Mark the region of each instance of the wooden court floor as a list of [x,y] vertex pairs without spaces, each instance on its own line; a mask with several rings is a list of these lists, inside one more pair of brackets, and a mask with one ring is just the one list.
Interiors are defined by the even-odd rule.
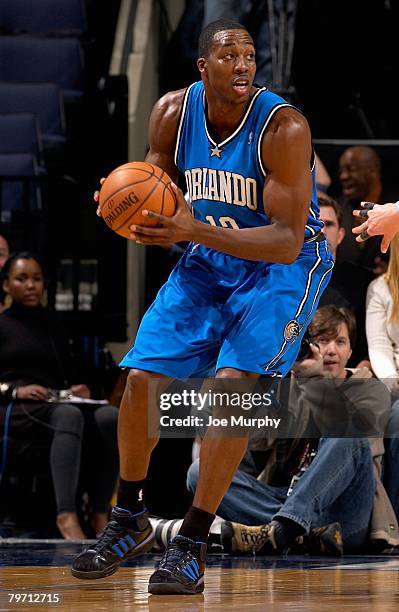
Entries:
[[[0,541],[0,610],[18,610],[103,611],[168,610],[187,612],[215,610],[319,611],[328,610],[388,612],[399,612],[399,557],[346,557],[342,560],[330,558],[291,557],[279,558],[262,557],[233,559],[224,555],[211,555],[206,575],[206,587],[203,595],[191,596],[152,596],[147,594],[147,581],[159,556],[147,555],[140,559],[130,561],[131,566],[122,568],[110,578],[92,581],[75,580],[69,572],[69,563],[75,552],[69,547],[64,555],[59,551],[47,551],[43,546],[35,552],[26,548],[20,552],[17,546],[2,547]],[[49,598],[51,603],[35,603],[31,600],[36,593]],[[19,596],[19,603],[10,601],[12,593],[25,596],[25,604]],[[57,595],[60,603],[54,602]]]

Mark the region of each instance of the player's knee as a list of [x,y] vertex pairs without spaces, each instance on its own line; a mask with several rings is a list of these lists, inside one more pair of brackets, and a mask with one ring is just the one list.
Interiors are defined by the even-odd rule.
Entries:
[[142,370],[136,369],[131,369],[128,375],[126,383],[126,388],[125,390],[129,393],[135,391],[139,387],[146,387],[151,377],[150,373]]

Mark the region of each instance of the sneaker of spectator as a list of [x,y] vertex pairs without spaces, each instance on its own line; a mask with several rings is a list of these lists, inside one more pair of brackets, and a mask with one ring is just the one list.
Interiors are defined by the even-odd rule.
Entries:
[[343,556],[343,542],[341,525],[337,522],[321,527],[311,529],[309,534],[299,536],[287,546],[285,541],[280,542],[278,531],[279,525],[277,521],[272,521],[269,525],[248,526],[237,523],[225,521],[221,529],[221,538],[224,551],[234,553],[280,554],[285,551],[294,554],[304,554],[338,556]]

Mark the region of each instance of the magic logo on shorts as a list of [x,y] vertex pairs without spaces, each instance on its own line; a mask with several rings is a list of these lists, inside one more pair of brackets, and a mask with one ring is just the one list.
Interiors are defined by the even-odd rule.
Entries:
[[300,327],[299,323],[295,320],[290,320],[286,325],[284,329],[284,337],[287,342],[294,341],[298,336],[300,332]]

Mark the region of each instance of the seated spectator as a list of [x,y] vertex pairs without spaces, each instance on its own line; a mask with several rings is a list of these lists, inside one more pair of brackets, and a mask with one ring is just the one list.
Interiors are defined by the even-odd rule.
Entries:
[[395,396],[399,396],[399,263],[399,236],[395,236],[391,243],[391,252],[387,272],[370,283],[367,293],[366,312],[366,328],[370,362],[376,376],[383,381]]
[[5,263],[9,257],[9,247],[8,242],[4,236],[0,234],[0,272],[4,266]]
[[[109,405],[74,403],[74,398],[90,399],[90,390],[75,373],[68,343],[47,310],[41,304],[44,291],[43,271],[39,262],[32,254],[25,252],[10,256],[3,269],[3,288],[11,304],[0,316],[0,424],[4,432],[5,418],[9,419],[8,440],[1,441],[14,451],[6,455],[5,476],[16,458],[29,460],[32,449],[42,449],[41,456],[49,458],[57,509],[56,525],[65,539],[80,539],[86,537],[78,520],[76,499],[81,465],[87,472],[87,490],[91,512],[91,526],[97,534],[107,523],[109,504],[116,482],[118,470],[116,436],[117,409]],[[62,403],[54,390],[68,389],[67,396]]]
[[[365,325],[365,307],[368,284],[375,278],[373,273],[352,262],[343,262],[335,264],[329,284],[320,299],[319,307],[328,305],[349,308],[353,311],[356,319],[356,339],[352,346],[352,354],[348,365],[356,367],[362,362],[368,359],[368,352]],[[345,229],[343,225],[343,215],[341,205],[334,199],[326,195],[319,195],[320,217],[324,224],[323,231],[327,238],[330,250],[336,261],[345,235]]]
[[[334,199],[324,194],[319,194],[318,199],[320,210],[320,219],[324,222],[323,232],[327,239],[330,251],[335,261],[336,260],[337,248],[342,241],[345,235],[345,230],[342,226],[342,208]],[[350,308],[350,304],[344,294],[344,288],[337,283],[335,277],[336,265],[333,269],[329,284],[322,295],[319,304],[322,305],[334,305],[338,307],[343,307]]]
[[383,193],[381,174],[381,164],[379,156],[370,146],[354,146],[345,150],[339,160],[339,179],[342,189],[343,225],[346,232],[337,257],[337,263],[350,262],[358,265],[378,275],[386,271],[388,257],[381,254],[380,249],[381,238],[375,237],[369,239],[366,243],[360,244],[356,241],[352,231],[353,227],[362,220],[357,217],[353,216],[353,210],[360,208],[360,201],[369,201],[378,203],[387,201],[387,194]]
[[[232,551],[256,551],[278,553],[293,546],[299,537],[318,534],[323,550],[339,551],[339,540],[342,529],[344,551],[359,551],[372,542],[380,549],[399,544],[398,525],[392,508],[379,476],[383,446],[381,438],[376,438],[370,443],[365,437],[323,437],[319,440],[301,439],[307,428],[309,407],[314,407],[323,416],[320,393],[314,393],[320,383],[319,392],[328,383],[329,388],[337,390],[337,397],[356,409],[359,415],[366,414],[372,415],[382,410],[387,415],[390,409],[389,394],[379,382],[371,378],[370,370],[349,371],[346,366],[350,354],[355,328],[354,316],[348,311],[331,306],[317,310],[311,325],[312,340],[319,345],[311,345],[312,354],[296,366],[295,393],[290,393],[289,406],[296,419],[298,437],[291,441],[291,448],[283,464],[272,455],[261,472],[253,475],[241,469],[237,472],[228,491],[219,506],[218,513],[227,523],[221,527],[223,545],[230,545]],[[187,480],[189,489],[194,492],[198,476],[198,461],[190,467]],[[340,424],[334,413],[330,418],[337,429]],[[365,385],[364,377],[370,381]]]
[[[7,240],[4,236],[0,234],[0,273],[5,263],[9,257],[9,245]],[[0,312],[2,312],[4,305],[4,294],[2,289],[0,286]]]
[[367,294],[366,327],[371,365],[376,376],[384,383],[391,393],[393,402],[391,419],[387,436],[385,440],[384,475],[384,483],[390,499],[397,516],[399,516],[399,405],[399,248],[399,235],[395,235],[391,243],[390,252],[390,259],[386,274],[376,279],[370,284]]

